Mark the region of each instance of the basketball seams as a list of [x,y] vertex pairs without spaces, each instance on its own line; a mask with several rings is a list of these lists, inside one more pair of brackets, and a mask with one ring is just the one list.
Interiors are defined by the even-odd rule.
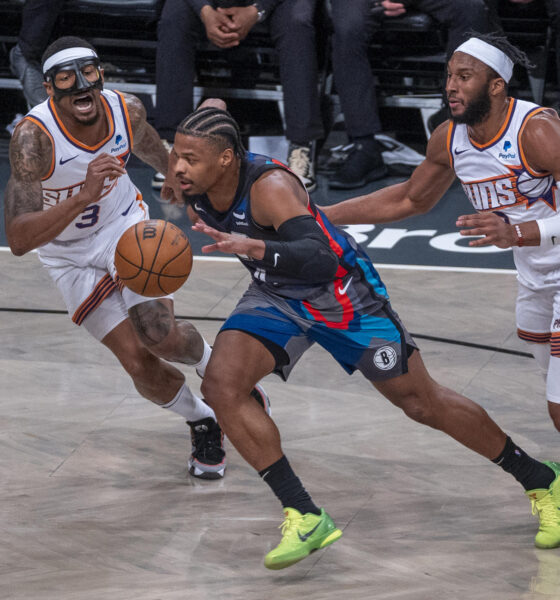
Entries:
[[[192,250],[189,239],[182,230],[170,222],[158,219],[142,221],[131,226],[121,237],[115,249],[115,265],[117,269],[117,274],[124,284],[133,291],[147,297],[156,297],[174,292],[186,281],[192,269]],[[148,235],[147,228],[154,228]]]

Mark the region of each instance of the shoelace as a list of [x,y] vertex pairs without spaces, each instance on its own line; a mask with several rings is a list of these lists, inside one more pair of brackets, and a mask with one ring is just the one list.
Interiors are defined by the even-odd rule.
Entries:
[[532,514],[534,515],[538,512],[541,525],[556,525],[559,520],[559,512],[553,502],[550,493],[549,493],[539,500],[531,499],[532,509]]
[[309,158],[309,150],[303,147],[295,149],[290,153],[289,160],[289,166],[291,170],[295,172],[299,175],[307,176],[309,172],[310,161]]
[[284,537],[293,532],[297,531],[298,524],[302,521],[303,517],[293,514],[288,514],[282,523],[279,527],[281,530],[282,536]]
[[195,455],[204,456],[205,458],[217,460],[219,462],[222,458],[223,454],[222,443],[222,436],[220,430],[214,430],[212,431],[194,431],[194,437]]

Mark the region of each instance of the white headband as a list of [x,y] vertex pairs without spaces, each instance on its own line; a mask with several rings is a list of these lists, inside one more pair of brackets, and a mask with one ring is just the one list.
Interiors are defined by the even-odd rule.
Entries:
[[43,66],[43,74],[46,74],[51,68],[57,64],[79,59],[93,57],[98,58],[98,55],[91,49],[83,47],[74,47],[59,51],[46,60]]
[[454,52],[462,52],[470,55],[484,63],[490,67],[500,75],[507,83],[511,79],[513,68],[513,61],[503,52],[494,46],[474,37],[473,36],[457,48]]

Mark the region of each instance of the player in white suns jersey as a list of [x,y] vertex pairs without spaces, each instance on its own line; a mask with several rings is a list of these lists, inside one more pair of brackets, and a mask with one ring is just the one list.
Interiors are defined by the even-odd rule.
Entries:
[[[541,366],[547,370],[547,396],[549,412],[556,428],[560,429],[560,250],[549,243],[548,247],[532,248],[539,238],[539,226],[555,219],[559,195],[556,182],[560,181],[560,121],[554,111],[508,97],[507,88],[515,62],[530,67],[526,56],[501,36],[488,34],[473,36],[457,48],[448,63],[446,91],[451,119],[438,127],[428,142],[426,157],[407,181],[325,208],[329,221],[340,224],[385,223],[428,212],[438,201],[458,176],[478,215],[463,216],[456,222],[464,235],[484,235],[483,239],[470,241],[473,246],[496,243],[502,247],[514,246],[514,256],[519,275],[519,291],[516,310],[519,335],[532,344],[533,353]],[[560,475],[547,488],[526,490],[541,520],[536,542],[541,548],[544,531],[554,531],[555,545],[560,545]],[[516,451],[512,447],[506,452],[517,465]],[[504,468],[502,455],[495,460]],[[538,219],[529,223],[521,223],[531,219]]]
[[[134,96],[103,90],[103,72],[96,51],[88,42],[76,37],[62,37],[49,46],[43,57],[43,70],[48,100],[34,107],[16,128],[10,146],[11,175],[4,195],[7,238],[13,253],[19,256],[37,248],[40,258],[62,294],[72,320],[85,328],[112,351],[131,377],[138,392],[156,404],[173,411],[188,419],[194,449],[188,460],[191,475],[211,479],[223,477],[225,467],[222,435],[212,410],[187,387],[183,373],[166,361],[173,361],[193,365],[202,377],[210,356],[211,349],[191,323],[174,320],[172,297],[153,299],[138,295],[119,284],[114,264],[114,251],[119,238],[128,227],[148,217],[148,210],[125,168],[131,152],[160,172],[167,170],[168,154],[155,130],[148,124],[143,104]],[[259,387],[251,394],[264,404],[264,392]]]

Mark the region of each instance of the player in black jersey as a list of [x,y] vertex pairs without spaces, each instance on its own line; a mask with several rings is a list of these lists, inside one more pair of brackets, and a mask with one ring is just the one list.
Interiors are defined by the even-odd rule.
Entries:
[[[309,198],[302,183],[285,166],[272,159],[249,153],[243,148],[237,124],[227,111],[208,107],[190,114],[177,130],[163,194],[185,201],[194,230],[207,234],[215,241],[202,250],[237,254],[254,279],[217,336],[202,387],[206,401],[212,406],[225,433],[246,461],[255,468],[281,501],[285,514],[282,541],[265,558],[265,566],[274,570],[287,567],[342,536],[325,510],[317,507],[291,468],[282,450],[279,431],[271,418],[249,401],[249,393],[256,382],[273,371],[285,379],[300,357],[315,341],[327,349],[349,374],[358,369],[387,398],[414,420],[442,431],[510,472],[527,490],[546,489],[559,479],[560,465],[538,462],[514,444],[479,405],[434,381],[428,374],[415,344],[391,306],[386,289],[366,254],[349,235],[331,224]],[[560,546],[560,524],[541,520],[539,535],[544,547]]]

